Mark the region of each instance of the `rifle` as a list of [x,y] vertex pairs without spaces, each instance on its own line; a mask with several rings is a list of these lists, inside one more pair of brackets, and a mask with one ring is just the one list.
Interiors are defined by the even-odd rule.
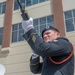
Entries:
[[21,3],[18,1],[20,0],[17,0],[17,2],[20,8],[22,14],[21,15],[24,21],[25,20],[29,20],[29,16],[26,10],[25,9],[25,5],[22,4],[21,6]]

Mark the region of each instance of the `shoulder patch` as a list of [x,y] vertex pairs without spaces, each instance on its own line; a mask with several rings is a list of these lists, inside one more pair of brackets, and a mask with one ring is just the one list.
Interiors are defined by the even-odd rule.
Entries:
[[35,44],[36,38],[33,34],[32,40]]

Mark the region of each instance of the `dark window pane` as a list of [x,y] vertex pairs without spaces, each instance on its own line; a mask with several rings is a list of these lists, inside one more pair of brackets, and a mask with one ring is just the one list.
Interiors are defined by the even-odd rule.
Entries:
[[46,0],[39,0],[39,2],[44,2]]
[[75,26],[75,17],[74,19],[74,28]]
[[33,25],[36,26],[38,25],[38,19],[34,19],[33,21]]
[[74,30],[73,20],[71,19],[67,20],[66,21],[66,28],[67,32],[71,31],[75,31]]
[[24,32],[24,30],[20,30],[22,31],[19,31],[19,36],[17,37],[19,37],[18,41],[23,41],[24,40],[23,36]]
[[3,28],[0,28],[0,45],[2,45],[2,40],[3,32]]
[[73,14],[75,18],[75,10],[73,10]]
[[2,13],[1,11],[2,9],[0,4],[0,6],[0,15]]
[[34,27],[37,33],[39,34],[39,30],[38,27]]
[[13,32],[12,35],[12,42],[17,42],[17,32]]
[[21,3],[25,4],[25,0],[20,0],[21,4],[23,4]]
[[2,13],[5,13],[6,8],[6,4],[3,4]]
[[46,26],[47,25],[44,25],[40,26],[40,37],[43,30]]
[[47,26],[53,26],[54,28],[54,22],[50,22],[52,23],[48,23]]
[[13,25],[12,31],[13,29],[13,31],[18,30],[18,24]]
[[26,6],[30,6],[31,4],[31,0],[26,0]]
[[24,29],[22,27],[22,23],[19,23],[19,29]]
[[33,4],[37,4],[38,2],[38,0],[33,0]]
[[20,2],[23,7],[24,9],[25,7],[25,0],[20,0]]
[[44,18],[40,18],[40,24],[46,24],[46,17],[42,17]]
[[3,28],[0,28],[0,34],[3,34]]
[[65,11],[65,19],[70,18],[72,18],[72,12],[71,11],[67,11],[66,13]]
[[0,35],[0,45],[2,45],[2,35]]
[[14,10],[19,9],[19,4],[18,6],[17,0],[15,0],[14,5]]
[[47,23],[53,22],[54,21],[54,17],[52,16],[47,16]]

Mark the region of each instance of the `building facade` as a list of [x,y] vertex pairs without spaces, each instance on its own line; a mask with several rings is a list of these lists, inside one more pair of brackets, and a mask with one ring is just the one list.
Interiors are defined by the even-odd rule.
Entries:
[[[24,31],[21,26],[22,19],[20,9],[18,5],[17,0],[0,0],[0,64],[4,65],[5,69],[6,69],[5,74],[6,75],[35,75],[31,73],[29,67],[29,63],[30,57],[32,53],[29,46],[25,40],[22,36],[24,33]],[[74,46],[75,49],[75,39],[74,41],[75,35],[75,5],[74,0],[18,0],[23,4],[24,4],[26,8],[25,8],[28,12],[29,16],[33,18],[34,26],[34,27],[36,30],[39,36],[40,35],[41,37],[41,33],[44,27],[48,25],[54,26],[54,27],[58,28],[61,34],[66,37],[71,41]]]

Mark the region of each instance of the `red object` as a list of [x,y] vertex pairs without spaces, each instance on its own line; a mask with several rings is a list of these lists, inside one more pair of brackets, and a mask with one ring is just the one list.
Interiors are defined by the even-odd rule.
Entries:
[[65,59],[60,62],[58,62],[54,61],[49,55],[49,59],[55,64],[62,64],[69,60],[73,55],[74,53],[74,48],[72,44],[71,43],[72,47],[72,51],[70,55]]

